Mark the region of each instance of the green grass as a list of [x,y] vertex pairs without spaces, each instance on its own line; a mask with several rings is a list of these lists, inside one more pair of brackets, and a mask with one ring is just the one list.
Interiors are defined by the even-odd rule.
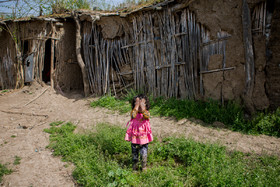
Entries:
[[1,93],[9,92],[9,90],[1,90]]
[[0,185],[2,181],[2,177],[7,174],[11,174],[12,172],[13,171],[9,169],[6,167],[7,166],[0,163]]
[[19,156],[15,156],[15,159],[13,165],[19,165],[20,163],[21,158]]
[[238,152],[227,152],[226,148],[215,144],[202,144],[190,139],[169,137],[160,142],[155,140],[149,144],[148,165],[148,170],[145,172],[132,173],[131,152],[130,143],[124,141],[125,129],[103,123],[98,125],[95,132],[88,132],[84,134],[77,134],[73,133],[76,127],[71,123],[66,123],[59,126],[52,126],[44,131],[50,133],[50,143],[48,147],[54,150],[54,155],[59,156],[65,161],[74,163],[76,167],[72,175],[79,185],[86,186],[253,186],[280,186],[280,160],[274,157],[251,155]]
[[[244,115],[245,115],[243,107],[236,103],[230,101],[221,106],[219,102],[214,100],[202,101],[197,101],[185,99],[177,99],[173,98],[165,99],[162,97],[154,98],[150,96],[149,98],[151,107],[150,106],[150,111],[151,115],[156,116],[174,117],[178,120],[185,118],[194,118],[199,119],[206,123],[211,124],[216,121],[222,122],[228,128],[235,131],[252,134],[263,134],[267,135],[280,137],[280,107],[275,111],[271,113],[267,112],[260,112],[254,115],[254,117],[250,120],[245,119]],[[112,96],[104,96],[97,100],[91,103],[92,108],[98,106],[107,108],[111,110],[116,110],[121,112],[119,113],[126,113],[131,110],[131,106],[130,102],[134,96],[138,93],[134,91],[130,91],[124,98],[118,99]]]

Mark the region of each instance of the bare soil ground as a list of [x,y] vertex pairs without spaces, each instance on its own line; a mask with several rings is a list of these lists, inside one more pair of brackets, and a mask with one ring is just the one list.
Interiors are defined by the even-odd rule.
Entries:
[[[14,170],[12,174],[4,176],[1,186],[75,186],[75,183],[71,176],[73,166],[69,167],[57,157],[52,156],[52,151],[45,148],[49,142],[49,135],[42,130],[48,128],[50,123],[56,121],[70,121],[78,126],[78,130],[91,129],[98,123],[103,122],[107,122],[124,127],[130,118],[129,114],[121,115],[115,112],[100,108],[90,108],[89,103],[96,98],[83,98],[81,94],[76,93],[66,94],[56,93],[53,89],[48,86],[42,87],[35,83],[31,86],[27,86],[22,89],[4,93],[0,93],[0,163],[10,163],[8,166]],[[153,134],[160,138],[171,135],[190,137],[198,141],[205,142],[218,143],[225,146],[230,150],[235,150],[259,154],[266,154],[280,156],[280,139],[263,135],[259,136],[246,135],[228,130],[206,127],[207,125],[198,120],[190,120],[186,119],[178,121],[168,118],[151,117],[151,122]],[[13,165],[15,156],[19,156],[21,160],[19,165]],[[217,122],[213,124],[221,127],[224,125]]]

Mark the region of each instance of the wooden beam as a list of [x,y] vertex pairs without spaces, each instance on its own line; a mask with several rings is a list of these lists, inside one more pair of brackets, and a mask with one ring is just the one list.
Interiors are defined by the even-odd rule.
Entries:
[[39,37],[27,37],[29,38],[24,38],[21,40],[45,40],[50,39],[57,40],[61,40],[59,38],[51,37],[41,37],[43,38]]
[[220,38],[216,38],[218,39],[207,41],[209,42],[202,43],[202,46],[206,46],[214,43],[226,40],[230,38],[232,36],[230,35],[228,36],[227,36]]
[[187,35],[189,33],[185,32],[181,32],[183,33],[177,33],[173,35],[173,36],[177,37],[183,35]]
[[[172,66],[172,64],[166,64],[168,65],[156,66],[155,68],[156,70],[164,68],[168,68]],[[176,66],[183,65],[187,64],[184,62],[180,62],[173,64]]]
[[234,70],[236,67],[230,67],[228,68],[224,68],[211,70],[205,71],[201,71],[200,74],[212,73],[222,71]]

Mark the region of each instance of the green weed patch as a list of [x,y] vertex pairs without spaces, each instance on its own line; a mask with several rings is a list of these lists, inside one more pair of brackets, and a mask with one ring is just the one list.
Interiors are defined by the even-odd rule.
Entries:
[[[194,118],[199,119],[209,124],[211,124],[216,121],[222,122],[228,128],[235,131],[252,134],[263,134],[267,135],[280,137],[280,107],[275,112],[269,113],[270,112],[257,113],[252,120],[246,120],[244,117],[244,110],[239,104],[232,102],[228,102],[222,107],[219,102],[213,100],[203,101],[197,101],[185,99],[174,99],[176,98],[165,99],[162,97],[154,98],[149,96],[150,104],[150,111],[151,115],[156,116],[174,117],[178,120],[185,118]],[[91,103],[92,108],[98,106],[107,108],[113,110],[120,111],[120,113],[128,113],[131,109],[131,103],[133,96],[138,94],[134,91],[130,91],[125,97],[121,99],[117,99],[112,96],[103,96],[98,100]]]
[[18,156],[13,157],[15,158],[13,164],[14,165],[19,165],[21,160],[22,159]]
[[155,140],[149,144],[148,165],[148,169],[145,173],[140,171],[136,173],[132,172],[131,153],[130,143],[124,141],[125,129],[102,123],[97,126],[96,132],[90,132],[83,134],[77,134],[73,133],[76,127],[71,123],[67,123],[57,126],[52,126],[44,131],[50,133],[50,141],[49,148],[54,150],[54,155],[60,155],[64,161],[73,162],[76,167],[72,174],[79,185],[86,186],[253,186],[280,186],[280,163],[279,159],[272,157],[259,157],[255,155],[245,155],[239,152],[227,152],[225,148],[214,144],[202,144],[189,139],[169,137],[160,142]]
[[2,181],[2,177],[7,174],[11,174],[12,172],[13,171],[9,169],[6,167],[7,166],[0,163],[0,184]]

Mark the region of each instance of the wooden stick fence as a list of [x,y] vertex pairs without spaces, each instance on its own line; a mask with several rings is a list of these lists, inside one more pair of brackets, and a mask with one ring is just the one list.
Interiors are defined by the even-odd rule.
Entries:
[[262,2],[255,7],[252,14],[252,32],[257,34],[261,34],[265,35],[266,31],[266,1]]
[[[233,70],[233,67],[226,68],[226,58],[225,54],[226,46],[226,42],[230,37],[226,32],[219,32],[216,40],[210,40],[209,33],[205,27],[197,22],[194,14],[186,8],[179,12],[174,13],[169,8],[159,11],[133,14],[131,19],[132,21],[131,33],[126,33],[124,37],[112,40],[104,39],[96,23],[84,23],[83,48],[86,66],[88,67],[91,91],[98,95],[102,95],[111,91],[115,94],[129,86],[134,86],[135,90],[140,90],[151,93],[155,96],[174,97],[178,97],[194,99],[199,95],[203,95],[203,73]],[[222,70],[208,70],[209,59],[212,54],[223,54]],[[133,75],[133,80],[128,82],[122,77],[128,75]],[[130,65],[131,71],[122,71],[121,68],[125,65]],[[117,78],[117,82],[113,80]]]
[[115,95],[118,91],[116,88],[116,84],[114,81],[114,75],[118,80],[118,84],[120,88],[127,87],[128,82],[124,80],[123,75],[120,69],[123,65],[130,64],[130,54],[125,52],[127,49],[121,47],[127,44],[125,38],[117,40],[112,40],[104,39],[98,27],[95,23],[86,22],[84,23],[83,38],[83,48],[85,61],[88,71],[88,75],[91,92],[97,95],[102,95],[114,90]]

